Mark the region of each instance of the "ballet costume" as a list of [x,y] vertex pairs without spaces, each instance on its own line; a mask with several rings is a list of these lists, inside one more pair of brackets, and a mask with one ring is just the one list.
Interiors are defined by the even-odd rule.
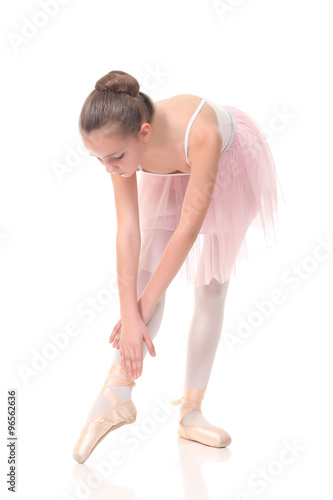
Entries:
[[[274,160],[268,144],[256,121],[245,112],[235,107],[217,104],[201,96],[201,101],[188,123],[184,140],[185,159],[188,164],[188,140],[191,126],[204,105],[211,105],[215,112],[223,142],[216,179],[208,210],[198,235],[179,272],[178,276],[194,287],[194,311],[188,336],[186,374],[182,398],[172,402],[174,406],[180,405],[180,417],[178,423],[178,434],[181,438],[191,440],[208,446],[225,447],[231,443],[231,437],[224,429],[214,426],[203,417],[201,409],[221,333],[225,302],[230,278],[236,274],[237,264],[241,259],[249,259],[250,254],[269,248],[275,243],[275,228],[279,201],[285,201],[277,175]],[[178,171],[168,174],[154,173],[143,170],[139,165],[140,179],[138,190],[139,218],[141,235],[141,245],[138,270],[138,296],[140,296],[159,263],[165,248],[180,220],[183,202],[190,174]],[[119,350],[116,350],[108,376],[92,408],[73,451],[73,457],[82,464],[103,438],[111,431],[136,420],[136,409],[130,395],[135,383],[121,367]],[[146,326],[152,340],[158,331],[163,315],[166,293],[160,300],[152,317]],[[262,236],[248,244],[248,236],[250,229]],[[143,343],[143,358],[147,352],[147,346]]]
[[[285,201],[276,172],[274,159],[266,139],[261,133],[257,122],[243,111],[231,106],[219,105],[204,97],[192,116],[187,127],[184,141],[185,157],[188,165],[188,138],[192,124],[202,108],[207,103],[214,109],[218,122],[218,127],[223,139],[223,143],[216,180],[209,207],[197,238],[180,269],[179,277],[195,287],[208,284],[213,277],[221,283],[229,280],[231,276],[236,275],[237,265],[241,260],[249,260],[250,255],[273,246],[276,241],[275,226],[278,213],[278,203]],[[147,246],[141,247],[139,267],[151,272],[157,267],[156,256],[153,260],[149,249],[150,241],[157,230],[161,233],[175,230],[179,222],[184,198],[190,174],[178,172],[170,174],[159,174],[146,172],[139,166],[142,172],[138,191],[140,224],[141,233],[145,233]]]

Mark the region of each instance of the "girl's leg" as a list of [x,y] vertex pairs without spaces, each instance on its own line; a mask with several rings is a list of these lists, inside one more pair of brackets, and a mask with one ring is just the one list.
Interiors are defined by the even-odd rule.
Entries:
[[[170,231],[157,230],[152,233],[144,235],[141,249],[152,263],[158,263],[170,238],[174,234]],[[162,320],[164,309],[166,292],[164,293],[158,303],[153,315],[147,324],[147,329],[153,341],[159,329]],[[97,396],[90,410],[86,423],[112,406],[111,402],[100,392]],[[140,296],[150,279],[152,274],[148,272],[139,269],[137,281],[137,297]],[[112,386],[112,391],[120,402],[131,397],[132,388],[127,386]],[[120,349],[114,349],[112,363],[121,367],[120,353]],[[148,351],[146,344],[143,342],[142,352],[144,358]],[[115,378],[119,376],[112,374],[108,374],[106,379]]]
[[[154,339],[159,329],[163,315],[165,302],[165,293],[159,301],[152,317],[147,324],[147,329],[152,340]],[[96,398],[91,408],[86,421],[87,422],[94,418],[99,414],[112,406],[111,402],[101,393],[99,393]],[[127,386],[112,386],[112,391],[120,402],[131,397],[132,388]],[[137,288],[139,297],[150,279],[151,274],[145,271],[140,270],[138,273],[138,281]],[[114,349],[114,355],[113,353],[112,363],[121,366],[120,355],[120,349]],[[143,359],[148,351],[145,343],[143,343]],[[112,374],[108,374],[106,378],[116,378],[119,376]]]
[[[194,310],[188,336],[186,370],[184,388],[194,388],[206,390],[220,338],[222,329],[225,303],[229,282],[219,283],[216,279],[212,279],[209,284],[194,288]],[[194,410],[186,414],[182,422],[184,425],[212,425],[205,419],[200,411]],[[180,412],[186,407],[180,405]]]

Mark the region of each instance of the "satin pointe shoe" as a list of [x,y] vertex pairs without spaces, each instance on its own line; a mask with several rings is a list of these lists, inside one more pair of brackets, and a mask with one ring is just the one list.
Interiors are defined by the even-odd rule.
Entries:
[[101,392],[110,401],[113,406],[98,415],[93,419],[86,423],[80,434],[79,438],[73,450],[73,458],[80,463],[84,463],[98,444],[101,442],[108,433],[126,424],[133,423],[136,419],[137,411],[135,406],[130,398],[120,402],[109,387],[117,385],[134,387],[136,384],[120,366],[112,364],[110,368],[109,373],[120,376],[117,378],[106,379]]
[[178,435],[183,438],[201,443],[210,446],[219,448],[228,446],[231,442],[231,436],[224,430],[215,426],[191,425],[183,425],[182,421],[186,414],[193,410],[197,410],[201,412],[201,404],[204,397],[205,391],[200,389],[190,388],[184,389],[183,397],[180,399],[172,402],[173,406],[181,404],[187,407],[181,412],[178,424]]

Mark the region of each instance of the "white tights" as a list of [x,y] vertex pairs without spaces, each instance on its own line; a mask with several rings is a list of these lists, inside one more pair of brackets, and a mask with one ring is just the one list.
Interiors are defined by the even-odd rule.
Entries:
[[[211,372],[222,329],[225,303],[229,282],[220,284],[214,279],[207,285],[194,288],[194,309],[188,335],[186,368],[185,375],[184,388],[195,388],[206,390]],[[152,341],[159,330],[163,315],[165,303],[165,293],[160,300],[151,319],[146,325]],[[87,422],[110,407],[111,403],[103,394],[99,393],[88,415]],[[201,412],[194,410],[186,415],[183,420],[183,425],[213,425],[203,417]],[[112,391],[120,401],[131,397],[132,387],[112,386]],[[151,277],[150,273],[140,270],[138,274],[138,296],[140,296]],[[117,348],[114,353],[112,364],[121,365],[120,358],[120,352]],[[143,343],[143,359],[148,351],[145,343]],[[109,374],[107,378],[118,376]],[[180,412],[184,406],[180,405]]]
[[[157,305],[153,315],[146,326],[152,340],[154,339],[159,329],[163,315],[165,302],[165,293],[164,293]],[[96,398],[91,408],[86,422],[94,418],[100,413],[111,407],[112,405],[108,399],[101,393],[99,393]],[[131,397],[132,388],[125,386],[109,386],[109,387],[118,399],[120,401]],[[143,291],[151,277],[151,274],[147,272],[138,270],[137,287],[137,296],[139,297]],[[114,353],[112,363],[121,366],[120,351],[119,349],[114,349]],[[143,359],[148,351],[145,343],[143,343],[142,347]],[[114,378],[118,378],[118,375],[108,374],[106,379]]]

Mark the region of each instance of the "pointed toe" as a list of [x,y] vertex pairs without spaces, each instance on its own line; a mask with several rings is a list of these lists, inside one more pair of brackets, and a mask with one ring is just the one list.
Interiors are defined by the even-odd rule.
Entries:
[[98,444],[101,442],[108,433],[124,425],[132,423],[136,420],[137,411],[134,404],[130,398],[126,400],[122,401],[108,409],[86,424],[82,430],[74,448],[72,455],[75,460],[79,463],[84,463]]

